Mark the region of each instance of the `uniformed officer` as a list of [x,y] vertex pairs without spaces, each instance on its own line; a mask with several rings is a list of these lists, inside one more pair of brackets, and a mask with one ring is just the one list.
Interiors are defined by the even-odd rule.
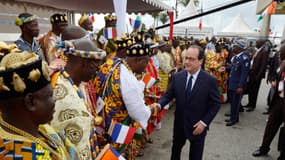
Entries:
[[231,126],[238,122],[239,120],[239,108],[242,96],[243,93],[246,87],[246,83],[250,67],[250,59],[248,54],[245,50],[247,46],[246,41],[245,39],[239,38],[234,41],[233,47],[233,51],[234,55],[231,61],[232,61],[230,74],[229,79],[229,93],[231,98],[230,100],[231,106],[231,110],[230,119],[226,119],[226,126]]

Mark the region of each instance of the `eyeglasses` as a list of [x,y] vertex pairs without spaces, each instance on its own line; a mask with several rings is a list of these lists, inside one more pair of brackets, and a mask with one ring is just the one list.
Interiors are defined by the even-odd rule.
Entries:
[[198,61],[198,58],[188,57],[184,57],[184,60],[188,60],[192,62],[196,61],[197,59]]

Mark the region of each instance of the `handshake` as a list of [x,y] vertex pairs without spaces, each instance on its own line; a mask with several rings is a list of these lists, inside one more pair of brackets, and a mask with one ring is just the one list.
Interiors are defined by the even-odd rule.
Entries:
[[150,105],[149,105],[152,115],[155,116],[157,115],[161,108],[159,103],[154,103]]

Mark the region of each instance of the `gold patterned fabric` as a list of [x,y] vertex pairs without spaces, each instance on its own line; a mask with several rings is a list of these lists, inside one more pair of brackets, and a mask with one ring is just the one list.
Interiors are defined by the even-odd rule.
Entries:
[[92,117],[90,113],[89,113],[82,97],[80,97],[80,93],[78,89],[75,85],[71,83],[70,79],[68,79],[68,74],[65,72],[58,72],[53,75],[52,79],[52,83],[54,91],[54,97],[56,101],[55,107],[55,111],[53,120],[51,121],[51,125],[57,130],[64,133],[67,138],[75,145],[80,154],[80,159],[88,160],[92,158],[91,153],[90,136],[92,129],[91,127],[92,123]]
[[223,102],[226,100],[225,93],[227,93],[227,84],[228,74],[226,71],[226,59],[228,55],[228,52],[224,49],[220,52],[222,53],[217,53],[214,51],[208,50],[206,54],[205,65],[205,71],[206,71],[217,78],[218,82],[219,89],[221,96],[221,101]]
[[[97,95],[104,97],[103,99],[105,103],[104,112],[106,113],[105,118],[106,124],[106,128],[108,128],[109,127],[111,123],[111,119],[121,123],[125,121],[128,117],[128,114],[125,106],[124,106],[120,90],[120,69],[119,65],[121,62],[121,60],[117,58],[113,58],[115,59],[108,59],[105,64],[103,64],[100,68],[100,70],[97,75],[94,82],[95,82],[96,90]],[[106,88],[105,93],[103,90],[105,86]],[[111,76],[110,77],[107,81],[107,76]]]
[[[39,160],[43,159],[48,160],[67,160],[71,159],[73,160],[77,160],[79,159],[77,155],[77,153],[73,145],[64,136],[57,133],[48,125],[41,125],[40,127],[42,132],[45,132],[41,134],[43,134],[48,135],[58,142],[60,144],[61,144],[58,149],[57,147],[57,152],[60,156],[60,159],[57,157],[49,150],[43,146],[25,137],[7,132],[2,128],[0,126],[0,159],[18,159],[20,156],[22,160]],[[46,140],[42,140],[44,141],[51,146],[52,148],[53,144]]]
[[[96,87],[96,91],[97,95],[103,97],[103,99],[105,104],[104,108],[105,122],[106,133],[112,120],[121,123],[134,127],[139,128],[138,124],[133,122],[129,116],[126,108],[122,99],[120,88],[120,65],[122,62],[122,60],[118,58],[114,58],[112,59],[108,59],[105,64],[102,65],[94,81]],[[116,143],[111,144],[113,148],[114,148],[129,160],[134,159],[135,155],[136,142],[134,140],[128,145],[124,145]]]

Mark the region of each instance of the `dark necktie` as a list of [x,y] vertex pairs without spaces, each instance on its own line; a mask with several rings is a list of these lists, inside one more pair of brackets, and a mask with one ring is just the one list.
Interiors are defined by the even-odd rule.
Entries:
[[189,96],[190,96],[191,93],[192,83],[193,76],[191,75],[188,81],[186,91],[186,95]]

